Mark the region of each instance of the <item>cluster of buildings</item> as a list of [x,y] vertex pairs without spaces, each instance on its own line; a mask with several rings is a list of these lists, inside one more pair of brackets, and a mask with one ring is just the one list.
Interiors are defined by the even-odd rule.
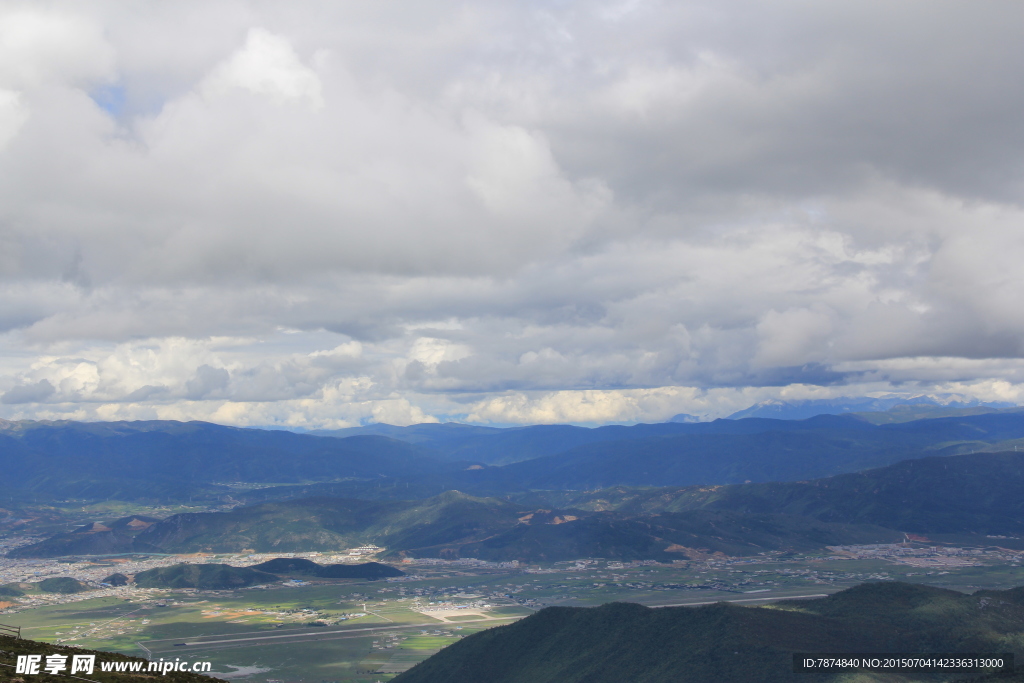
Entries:
[[514,560],[503,562],[493,562],[472,558],[462,558],[453,560],[449,560],[434,558],[406,558],[402,561],[404,565],[442,567],[462,567],[479,568],[502,569],[513,569],[521,567],[520,561]]
[[104,579],[115,573],[131,577],[143,571],[183,563],[222,563],[240,567],[254,565],[278,557],[304,558],[323,564],[356,563],[368,561],[384,549],[372,545],[332,552],[216,554],[164,555],[132,555],[117,557],[16,559],[4,556],[10,549],[37,542],[39,538],[17,537],[0,540],[0,585],[19,584],[24,588],[49,578],[70,577],[86,584],[94,589],[80,593],[64,594],[31,592],[25,596],[0,598],[0,614],[28,607],[66,603],[107,596],[137,595],[148,592],[130,585],[125,587],[111,587],[103,584]]
[[999,547],[977,548],[967,548],[941,545],[899,544],[880,544],[837,546],[830,546],[829,550],[838,556],[854,559],[882,559],[898,564],[924,568],[953,568],[973,566],[980,566],[994,562],[1013,564],[1019,563],[1024,553]]

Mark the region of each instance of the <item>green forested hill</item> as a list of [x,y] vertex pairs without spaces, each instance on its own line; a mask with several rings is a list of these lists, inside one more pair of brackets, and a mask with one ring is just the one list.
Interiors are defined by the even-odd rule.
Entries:
[[160,519],[139,515],[131,515],[106,524],[95,522],[65,533],[59,534],[33,546],[13,550],[7,556],[12,557],[55,557],[75,555],[103,555],[136,552],[159,552],[159,548],[135,540],[136,535]]
[[222,513],[204,513],[175,515],[147,529],[137,537],[141,541],[173,552],[189,552],[211,549],[219,551],[239,551],[249,548],[261,552],[341,549],[378,541],[390,548],[464,543],[482,539],[498,530],[516,525],[517,506],[505,501],[472,497],[453,491],[422,501],[377,501],[325,498],[313,498],[251,506]]
[[594,510],[613,510],[633,514],[703,509],[747,513],[780,513],[845,524],[871,524],[899,530],[923,533],[951,533],[1014,534],[1024,532],[1024,451],[1023,452],[983,453],[915,459],[880,468],[809,481],[735,485],[659,488],[638,488],[620,487],[594,492],[548,492],[545,496],[554,504]]
[[288,557],[286,558],[277,558],[252,566],[252,569],[275,574],[290,575],[337,579],[364,579],[375,580],[383,578],[402,576],[406,573],[389,565],[376,562],[371,562],[356,564],[340,564],[322,565],[306,559]]
[[[835,524],[798,516],[779,514],[749,514],[715,510],[694,510],[637,515],[622,513],[539,508],[491,498],[478,498],[452,491],[424,501],[377,501],[317,498],[262,504],[225,512],[175,515],[146,528],[132,539],[138,549],[156,548],[163,552],[239,552],[247,549],[262,552],[287,552],[341,549],[371,543],[387,548],[391,556],[458,558],[471,557],[494,561],[555,561],[588,557],[671,560],[709,553],[743,555],[772,550],[813,550],[827,545],[897,541],[901,534],[875,526]],[[16,557],[51,557],[66,547],[65,534],[12,552]]]
[[275,575],[249,567],[236,567],[224,564],[178,564],[167,567],[154,568],[135,574],[134,581],[141,588],[195,588],[207,590],[217,590],[232,589],[275,582],[280,578]]
[[[163,552],[238,551],[287,552],[340,549],[373,542],[395,555],[421,557],[473,557],[490,560],[552,561],[582,557],[629,559],[665,559],[689,556],[692,551],[743,555],[778,549],[804,550],[851,543],[891,542],[902,538],[902,532],[931,533],[1019,534],[1024,531],[1024,453],[1007,452],[921,458],[878,469],[803,482],[664,488],[616,488],[593,492],[539,491],[515,500],[476,497],[453,491],[425,500],[365,500],[321,497],[263,503],[224,512],[179,514],[149,525],[123,541],[137,551],[157,549]],[[114,533],[79,530],[12,551],[17,557],[46,557],[89,552],[80,538]],[[110,528],[126,527],[125,519],[116,521]]]
[[[1024,590],[982,591],[971,595],[920,585],[887,582],[862,585],[819,600],[790,601],[770,607],[741,607],[726,603],[691,608],[683,607],[654,609],[628,603],[613,603],[595,608],[550,607],[513,624],[484,631],[459,641],[394,679],[395,683],[485,683],[666,683],[705,683],[711,681],[755,683],[853,681],[852,675],[792,673],[792,652],[1015,652],[1018,658],[1024,649]],[[899,677],[877,674],[861,674],[859,683],[964,679],[969,675]]]

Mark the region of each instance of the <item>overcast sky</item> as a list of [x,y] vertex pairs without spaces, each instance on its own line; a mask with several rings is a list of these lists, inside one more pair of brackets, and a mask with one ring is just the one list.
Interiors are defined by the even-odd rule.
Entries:
[[924,393],[1024,403],[1024,8],[1020,2],[856,1],[539,1],[302,2],[76,0],[72,2],[0,2],[0,416],[12,419],[205,419],[228,424],[326,427],[455,419],[487,423],[653,421],[684,413],[716,418],[765,399]]

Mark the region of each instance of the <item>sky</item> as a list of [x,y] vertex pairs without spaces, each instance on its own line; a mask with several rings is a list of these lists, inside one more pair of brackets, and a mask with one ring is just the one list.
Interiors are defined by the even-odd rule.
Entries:
[[0,1],[0,417],[8,419],[201,419],[227,424],[318,428],[456,420],[483,424],[657,422],[679,413],[718,418],[762,400],[895,395],[1024,402],[1024,98],[1024,4],[1014,2],[641,0],[345,1],[134,0],[4,1]]

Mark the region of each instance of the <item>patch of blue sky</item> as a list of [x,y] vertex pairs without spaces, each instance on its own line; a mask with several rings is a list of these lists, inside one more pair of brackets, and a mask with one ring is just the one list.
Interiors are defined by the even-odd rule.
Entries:
[[93,90],[90,94],[91,99],[102,109],[107,112],[114,118],[119,118],[125,110],[126,102],[126,91],[123,85],[113,84]]

